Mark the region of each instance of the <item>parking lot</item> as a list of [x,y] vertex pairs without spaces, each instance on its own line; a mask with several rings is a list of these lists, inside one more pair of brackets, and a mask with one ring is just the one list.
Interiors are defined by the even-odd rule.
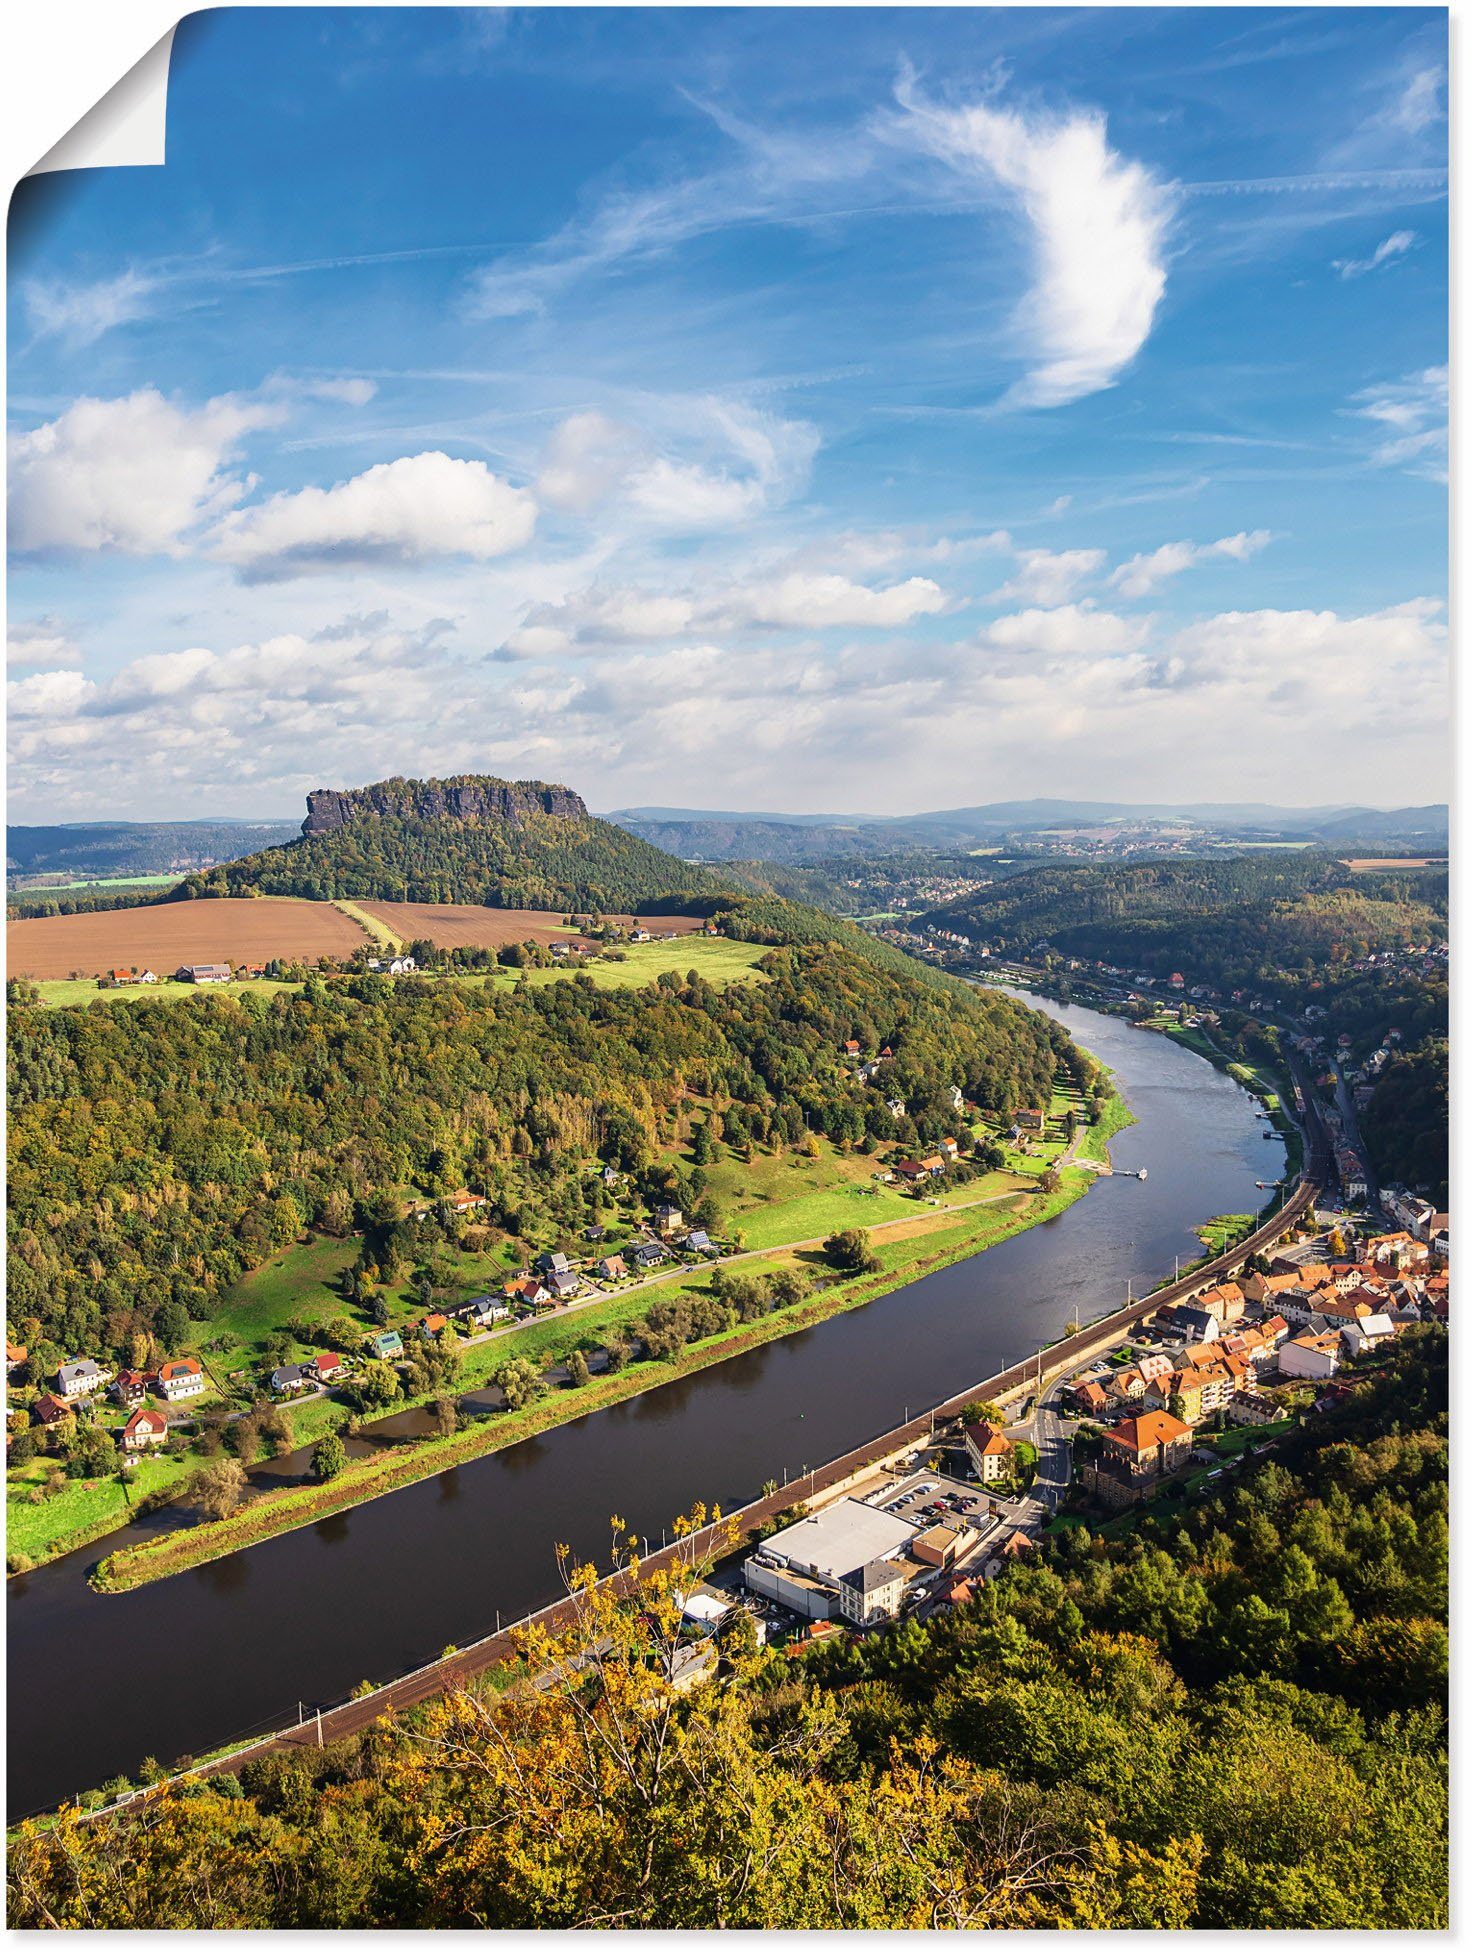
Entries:
[[927,1526],[934,1524],[963,1522],[978,1530],[984,1529],[990,1521],[995,1502],[982,1489],[932,1474],[927,1474],[870,1498],[869,1502],[912,1524]]

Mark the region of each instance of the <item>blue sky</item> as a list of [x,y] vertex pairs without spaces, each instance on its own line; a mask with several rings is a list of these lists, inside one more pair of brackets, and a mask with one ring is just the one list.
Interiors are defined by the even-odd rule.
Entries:
[[311,785],[468,770],[569,780],[598,808],[643,803],[891,812],[1029,795],[1409,804],[1446,794],[1446,19],[1441,10],[343,10],[222,11],[186,20],[175,37],[165,167],[73,172],[23,188],[13,209],[10,302],[10,811],[13,819],[294,814]]

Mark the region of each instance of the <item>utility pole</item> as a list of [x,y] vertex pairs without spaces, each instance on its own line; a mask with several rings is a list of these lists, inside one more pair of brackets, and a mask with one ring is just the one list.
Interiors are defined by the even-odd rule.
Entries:
[[319,1704],[316,1713],[317,1737],[317,1744],[320,1750],[324,1745],[323,1739],[322,1716],[321,1709]]

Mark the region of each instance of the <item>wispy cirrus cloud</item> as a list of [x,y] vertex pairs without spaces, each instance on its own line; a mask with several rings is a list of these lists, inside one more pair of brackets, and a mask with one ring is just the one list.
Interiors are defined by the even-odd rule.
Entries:
[[1384,238],[1365,259],[1334,260],[1334,268],[1343,280],[1351,280],[1368,275],[1402,258],[1413,249],[1417,241],[1417,234],[1410,230],[1397,230]]
[[1369,457],[1376,466],[1395,468],[1441,483],[1448,481],[1449,443],[1449,370],[1444,365],[1414,373],[1394,382],[1365,388],[1353,397],[1348,412],[1372,424],[1378,435]]
[[1173,191],[1142,164],[1125,158],[1109,145],[1105,116],[1082,108],[1061,115],[1001,108],[986,101],[947,107],[922,95],[912,74],[905,73],[896,89],[901,113],[887,124],[894,139],[920,147],[963,173],[993,184],[1013,198],[1030,231],[1034,281],[1015,317],[1031,370],[1009,391],[1010,402],[1027,406],[1058,407],[1112,385],[1137,356],[1148,338],[1166,287],[1166,245],[1175,207]]
[[73,351],[90,345],[116,327],[152,316],[163,281],[157,273],[131,266],[113,276],[94,281],[69,281],[35,278],[24,281],[21,294],[34,341],[56,338]]

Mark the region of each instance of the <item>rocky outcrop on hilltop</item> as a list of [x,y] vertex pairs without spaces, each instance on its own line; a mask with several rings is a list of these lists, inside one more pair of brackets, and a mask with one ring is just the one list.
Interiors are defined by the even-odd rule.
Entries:
[[538,781],[507,781],[487,776],[462,775],[443,780],[411,780],[399,777],[352,790],[316,789],[307,794],[307,815],[300,830],[305,837],[332,833],[366,818],[424,821],[452,820],[473,824],[498,821],[519,827],[535,815],[587,820],[588,810],[580,795],[565,786]]

